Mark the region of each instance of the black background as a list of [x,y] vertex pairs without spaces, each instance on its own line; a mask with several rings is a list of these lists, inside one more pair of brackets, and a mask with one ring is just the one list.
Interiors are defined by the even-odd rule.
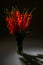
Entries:
[[13,4],[14,8],[16,4],[20,10],[21,10],[22,12],[23,8],[27,8],[25,9],[30,8],[31,11],[33,8],[37,8],[36,9],[33,13],[33,17],[30,27],[31,33],[34,37],[35,36],[43,37],[43,1],[39,0],[0,0],[0,38],[3,38],[8,36],[11,37],[11,35],[9,33],[7,28],[6,27],[6,22],[4,16],[3,18],[4,10],[5,8],[9,8],[9,10],[12,6]]

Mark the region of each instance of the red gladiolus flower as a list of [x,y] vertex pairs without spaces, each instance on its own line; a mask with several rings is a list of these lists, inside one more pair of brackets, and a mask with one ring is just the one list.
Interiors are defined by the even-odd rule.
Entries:
[[6,15],[6,18],[7,28],[9,28],[10,33],[13,34],[13,21],[14,21],[13,17],[11,18],[12,17],[7,17]]
[[27,20],[26,27],[30,25],[32,19],[32,15],[29,14]]
[[14,34],[14,32],[20,32],[20,30],[25,30],[30,24],[32,18],[32,14],[28,14],[28,12],[24,14],[21,14],[19,10],[18,9],[15,13],[12,9],[10,12],[11,16],[8,17],[7,15],[6,18],[7,28],[9,28],[9,30],[10,34]]
[[12,15],[16,14],[15,13],[12,9],[10,13],[12,14],[10,15]]
[[16,12],[16,17],[21,17],[21,14],[18,9]]

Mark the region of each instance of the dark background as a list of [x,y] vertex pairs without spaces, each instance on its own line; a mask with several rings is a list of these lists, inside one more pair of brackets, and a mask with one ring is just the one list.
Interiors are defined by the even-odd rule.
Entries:
[[36,37],[34,36],[38,37],[37,36],[41,38],[43,37],[43,1],[41,0],[0,0],[0,38],[5,38],[3,37],[7,38],[5,37],[11,37],[11,35],[9,33],[7,28],[6,27],[6,22],[4,16],[3,18],[4,12],[5,7],[6,8],[10,9],[12,6],[13,4],[14,8],[16,4],[21,11],[22,11],[24,7],[25,8],[27,8],[25,9],[30,8],[30,12],[33,8],[37,8],[36,9],[33,13],[33,17],[30,27],[31,34],[29,35],[33,35],[31,36]]

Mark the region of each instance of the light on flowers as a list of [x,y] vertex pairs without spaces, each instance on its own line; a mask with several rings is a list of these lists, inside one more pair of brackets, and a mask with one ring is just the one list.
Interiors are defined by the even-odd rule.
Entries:
[[20,30],[24,30],[30,25],[32,18],[32,14],[28,14],[28,12],[27,12],[24,14],[22,13],[18,10],[17,9],[14,13],[13,9],[8,13],[12,14],[8,17],[8,15],[6,15],[6,20],[7,24],[10,34],[14,34],[14,32],[20,32]]

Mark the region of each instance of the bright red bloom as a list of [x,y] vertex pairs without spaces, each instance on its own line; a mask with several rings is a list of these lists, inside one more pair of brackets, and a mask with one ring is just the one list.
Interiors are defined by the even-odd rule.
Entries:
[[28,12],[24,14],[21,14],[18,9],[15,13],[12,9],[10,13],[11,13],[11,16],[10,17],[6,16],[6,18],[7,28],[9,28],[10,34],[14,34],[14,32],[20,32],[20,30],[25,30],[30,24],[32,18],[32,14],[28,14]]

